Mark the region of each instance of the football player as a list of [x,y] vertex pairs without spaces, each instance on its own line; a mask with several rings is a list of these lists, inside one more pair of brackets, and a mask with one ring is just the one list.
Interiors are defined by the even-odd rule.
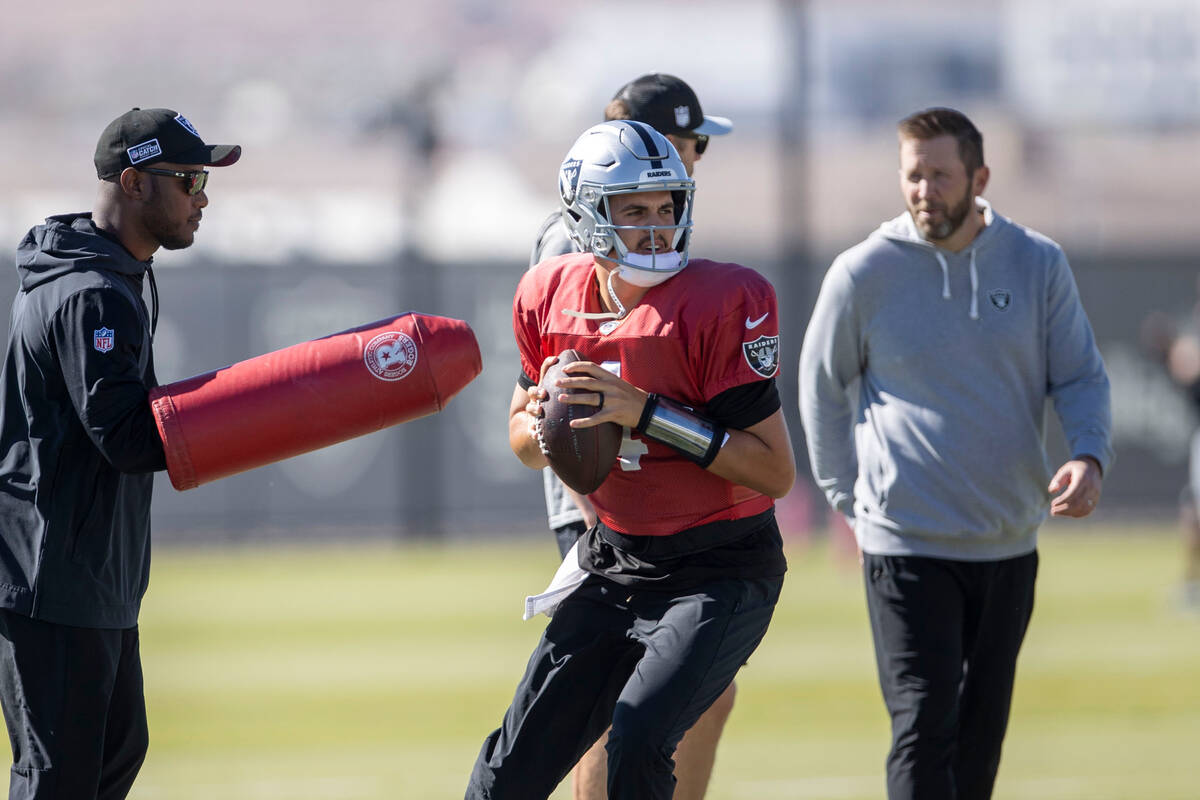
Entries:
[[598,518],[570,552],[587,577],[555,608],[500,727],[486,738],[469,781],[467,799],[546,798],[608,725],[608,798],[670,799],[675,785],[672,756],[682,736],[727,687],[767,632],[786,569],[773,501],[789,492],[796,475],[793,454],[775,383],[779,342],[775,293],[769,282],[748,267],[689,258],[694,184],[672,143],[648,124],[612,120],[588,129],[569,151],[558,174],[564,222],[582,252],[550,259],[525,274],[514,298],[514,329],[523,368],[510,405],[509,442],[522,463],[539,470],[547,465],[535,432],[546,392],[537,385],[558,352],[572,347],[588,359],[568,366],[559,387],[583,389],[565,400],[599,407],[591,417],[571,423],[579,428],[613,421],[625,429],[618,466],[591,496]]
[[[725,135],[734,130],[731,121],[723,117],[705,114],[694,90],[682,79],[666,73],[649,73],[630,81],[618,90],[605,108],[604,120],[628,119],[646,123],[667,137],[679,154],[689,177],[708,147],[710,137]],[[717,745],[734,703],[735,687],[732,683],[682,740],[675,757],[678,781],[675,800],[703,800],[711,776]],[[549,525],[555,535],[561,556],[565,556],[582,533],[596,523],[596,514],[588,498],[571,490],[547,467],[543,475]],[[603,735],[582,759],[574,773],[574,797],[578,800],[605,800],[605,756]],[[560,210],[555,209],[543,223],[536,237],[529,263],[531,268],[546,259],[581,250],[572,240]]]

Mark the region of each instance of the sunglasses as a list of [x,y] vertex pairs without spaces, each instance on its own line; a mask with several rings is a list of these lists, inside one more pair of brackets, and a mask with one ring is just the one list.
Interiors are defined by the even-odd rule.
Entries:
[[709,136],[704,134],[697,134],[689,132],[687,133],[679,132],[674,134],[680,138],[688,139],[694,141],[695,145],[695,152],[698,156],[703,154],[707,147],[709,140]]
[[184,180],[187,194],[193,196],[203,191],[206,185],[209,173],[207,170],[187,171],[188,172],[149,168],[140,168],[139,171],[154,174],[180,178]]

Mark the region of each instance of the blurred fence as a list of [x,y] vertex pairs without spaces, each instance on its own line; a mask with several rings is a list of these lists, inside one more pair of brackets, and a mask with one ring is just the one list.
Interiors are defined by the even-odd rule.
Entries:
[[[511,332],[511,297],[522,265],[490,263],[433,264],[413,257],[354,267],[300,262],[289,266],[217,265],[194,261],[186,268],[162,268],[157,272],[162,308],[155,349],[160,381],[165,383],[411,309],[467,320],[476,332],[483,354],[484,372],[439,414],[187,491],[177,493],[162,474],[156,490],[154,517],[158,539],[231,540],[272,535],[309,538],[343,534],[405,537],[544,530],[540,475],[521,467],[507,447],[507,410],[519,368]],[[1105,486],[1105,508],[1158,514],[1171,509],[1184,478],[1187,438],[1193,423],[1189,406],[1157,367],[1137,352],[1138,325],[1149,308],[1187,312],[1194,297],[1196,268],[1191,256],[1140,255],[1123,258],[1075,256],[1072,265],[1113,379],[1118,462]],[[829,259],[823,256],[810,264],[758,264],[780,289],[785,345],[781,388],[803,473],[807,473],[803,438],[796,410],[795,365],[811,302]],[[811,499],[812,485],[803,479],[796,489]],[[3,292],[11,296],[15,281],[4,281]],[[1055,441],[1055,459],[1061,457],[1061,442]]]

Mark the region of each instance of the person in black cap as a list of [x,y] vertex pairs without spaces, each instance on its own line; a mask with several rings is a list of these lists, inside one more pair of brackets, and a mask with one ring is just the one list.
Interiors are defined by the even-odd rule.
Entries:
[[704,154],[711,136],[724,135],[732,132],[733,126],[728,118],[705,115],[696,94],[686,82],[672,75],[661,73],[652,73],[638,78],[623,86],[616,94],[605,110],[606,119],[628,119],[647,123],[666,136],[676,149],[688,172],[689,176],[693,174],[695,162]]
[[[240,146],[206,145],[188,120],[170,109],[133,109],[114,120],[100,136],[94,159],[99,184],[93,212],[54,216],[29,231],[18,246],[16,264],[20,287],[13,304],[9,340],[0,378],[3,394],[0,404],[0,698],[13,752],[9,798],[118,800],[127,796],[149,745],[136,621],[149,572],[152,472],[165,469],[165,457],[147,398],[155,380],[151,342],[159,309],[150,263],[156,250],[190,247],[206,206],[207,167],[232,165],[240,156]],[[149,278],[152,311],[142,300],[143,278]]]
[[[734,127],[728,118],[704,115],[697,95],[689,85],[678,77],[662,73],[652,73],[638,77],[620,88],[605,108],[604,120],[630,120],[647,123],[666,136],[676,150],[689,176],[693,174],[695,162],[705,153],[710,137],[731,133]],[[732,710],[736,688],[733,683],[705,713],[683,739],[676,754],[676,800],[701,800],[705,795],[713,767],[717,745],[725,724]],[[543,478],[549,524],[555,535],[561,556],[565,557],[575,541],[598,520],[589,500],[567,488],[550,469],[545,468]],[[607,772],[606,736],[602,736],[581,760],[573,775],[575,800],[605,800]],[[578,251],[570,238],[560,210],[555,210],[544,221],[536,237],[529,263],[530,268],[547,259]]]

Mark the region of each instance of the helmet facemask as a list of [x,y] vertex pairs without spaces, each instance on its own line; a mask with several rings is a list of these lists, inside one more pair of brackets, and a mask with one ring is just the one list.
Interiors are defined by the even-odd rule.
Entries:
[[[612,223],[613,215],[610,203],[612,198],[621,195],[663,190],[640,187],[630,190],[602,191],[595,213],[600,221],[595,225],[590,241],[590,251],[596,256],[605,258],[620,265],[620,277],[638,286],[653,286],[686,267],[691,228],[692,188],[669,190],[674,206],[674,226],[640,225],[617,225]],[[647,254],[631,252],[621,235],[622,231],[644,232],[649,235],[651,252]],[[669,243],[664,250],[659,247],[660,234]]]
[[[669,140],[645,124],[621,120],[603,123],[588,130],[573,146],[560,170],[560,190],[565,221],[573,241],[584,251],[618,264],[621,279],[640,286],[654,286],[687,266],[694,194],[694,183]],[[669,191],[674,202],[674,226],[617,226],[612,223],[610,199],[618,194]],[[631,253],[618,233],[627,230],[648,231],[653,251],[649,254]],[[667,249],[657,250],[657,234],[661,232],[669,244]]]

